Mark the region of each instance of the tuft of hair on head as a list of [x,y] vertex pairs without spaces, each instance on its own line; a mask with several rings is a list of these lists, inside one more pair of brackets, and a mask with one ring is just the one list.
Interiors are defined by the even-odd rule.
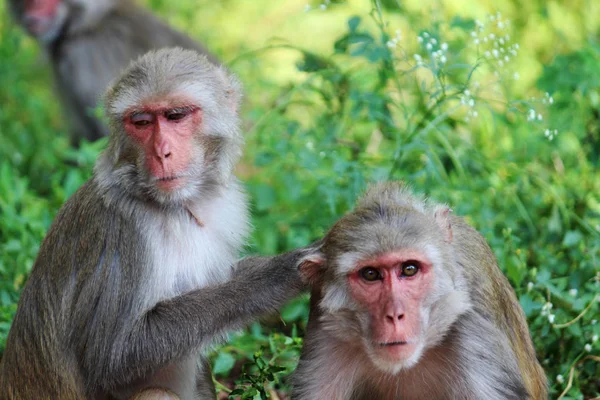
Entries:
[[410,186],[402,181],[391,181],[389,182],[381,182],[369,185],[363,196],[358,200],[356,209],[394,209],[401,208],[415,211],[419,213],[433,218],[439,227],[446,235],[446,241],[451,241],[452,237],[450,222],[451,209],[448,205],[436,202],[429,199],[422,195],[414,193]]
[[369,185],[362,197],[358,200],[356,208],[371,207],[375,204],[379,204],[385,206],[415,208],[424,213],[427,208],[427,202],[424,197],[416,195],[407,184],[402,181],[392,181],[388,182],[380,182]]
[[141,56],[130,64],[116,80],[110,86],[105,96],[105,109],[110,117],[118,119],[133,106],[141,104],[145,101],[172,95],[178,95],[185,96],[203,105],[209,113],[215,110],[224,108],[219,106],[225,103],[232,114],[236,114],[241,98],[242,85],[238,79],[223,67],[211,63],[206,56],[195,51],[175,47],[151,51]]

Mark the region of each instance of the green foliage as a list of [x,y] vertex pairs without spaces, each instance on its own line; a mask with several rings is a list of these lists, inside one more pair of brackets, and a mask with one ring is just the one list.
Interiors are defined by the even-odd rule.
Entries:
[[[336,35],[305,49],[300,44],[309,27],[286,42],[271,43],[265,56],[283,50],[297,54],[296,70],[282,82],[260,68],[269,62],[256,52],[239,58],[237,47],[223,58],[236,60],[233,67],[245,82],[248,100],[243,114],[247,137],[246,156],[239,170],[253,202],[253,251],[267,255],[303,245],[319,237],[349,208],[369,182],[396,179],[406,180],[417,190],[451,205],[455,213],[465,217],[485,236],[516,291],[527,316],[538,355],[549,377],[551,398],[578,399],[600,397],[600,323],[600,179],[597,172],[599,156],[600,75],[598,46],[588,42],[557,55],[530,82],[514,78],[533,75],[519,60],[531,56],[520,16],[509,26],[503,16],[495,13],[485,19],[447,13],[440,4],[436,17],[422,16],[408,1],[371,1],[371,11],[349,16],[344,2],[315,2],[304,18],[325,18],[329,27],[345,15]],[[0,6],[0,176],[0,344],[4,343],[19,295],[43,237],[60,205],[90,176],[93,162],[106,141],[71,148],[66,140],[65,127],[50,88],[49,77],[35,44],[8,22],[4,2]],[[238,334],[211,356],[219,388],[233,398],[264,398],[289,391],[287,377],[297,362],[308,313],[308,296],[302,296],[282,309],[282,321],[266,321]],[[146,2],[156,11],[190,27],[199,26],[192,2],[171,3],[155,0]],[[219,16],[220,2],[203,2],[202,14]],[[248,3],[230,0],[227,4],[248,7]],[[213,47],[232,48],[224,39]],[[544,18],[545,10],[528,10]]]

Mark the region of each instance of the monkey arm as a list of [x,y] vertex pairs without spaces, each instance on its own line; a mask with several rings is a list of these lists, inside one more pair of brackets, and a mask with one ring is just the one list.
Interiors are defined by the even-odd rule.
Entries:
[[114,358],[105,366],[110,369],[105,371],[102,381],[108,390],[127,384],[151,373],[159,367],[185,357],[223,335],[228,330],[239,328],[261,314],[277,310],[283,303],[299,293],[304,288],[296,268],[306,253],[305,249],[299,249],[278,256],[270,257],[248,257],[239,261],[235,276],[229,281],[219,285],[198,289],[171,299],[159,302],[142,316],[122,340],[119,351],[110,351]]

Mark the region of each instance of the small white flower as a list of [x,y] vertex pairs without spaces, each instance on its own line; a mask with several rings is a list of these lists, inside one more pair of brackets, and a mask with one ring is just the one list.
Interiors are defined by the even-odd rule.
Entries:
[[429,38],[430,36],[428,32],[424,32],[423,35],[424,38]]
[[502,38],[499,39],[499,44],[502,45],[506,44],[505,43],[504,39]]
[[470,107],[474,107],[475,103],[474,99],[469,99],[468,104]]
[[530,121],[535,120],[536,114],[535,110],[534,109],[530,109],[528,113],[527,120]]
[[504,64],[505,63],[501,60],[499,60],[498,63],[501,68]]
[[321,10],[325,10],[327,9],[327,5],[325,4],[321,4],[320,7]]
[[437,44],[437,40],[434,38],[432,38],[431,37],[430,42],[432,45],[436,45]]
[[309,12],[312,8],[313,7],[309,4],[306,4],[304,7],[304,12]]
[[499,29],[504,29],[505,27],[504,23],[502,21],[498,21],[497,25]]
[[427,43],[426,48],[426,49],[430,51],[431,49],[432,51],[432,47],[433,47],[431,43]]
[[483,38],[483,42],[486,43],[488,42],[488,40],[487,36],[484,36]]
[[557,383],[561,384],[564,383],[564,377],[560,374],[556,376],[556,379]]
[[414,54],[413,58],[414,57],[416,61],[422,61],[422,59],[421,55],[417,54]]
[[490,40],[494,40],[496,37],[497,36],[493,33],[490,33],[488,36]]
[[553,101],[553,97],[549,97],[548,102],[550,103],[548,104],[553,104],[554,100]]
[[448,45],[447,43],[443,43],[441,44],[441,48],[443,51],[447,51],[448,49]]
[[509,56],[505,56],[504,59],[505,62],[509,62],[510,59]]
[[440,62],[443,64],[445,64],[447,62],[447,58],[446,57],[442,55],[440,58]]
[[[574,288],[569,290],[569,294],[573,297],[577,296],[578,292],[578,290]],[[548,128],[546,131],[548,131],[549,132]]]
[[553,314],[549,314],[548,316],[548,320],[551,324],[554,323],[555,317],[555,315]]
[[543,119],[542,115],[539,113],[537,115],[537,119],[538,121],[542,121]]
[[597,320],[595,319],[594,319],[589,322],[593,325],[596,325],[597,324]]
[[600,337],[596,334],[594,335],[593,335],[591,340],[592,340],[593,343],[597,342],[599,338]]
[[515,49],[519,49],[519,44],[517,43],[515,43],[514,46]]
[[476,45],[479,45],[480,43],[480,41],[477,37],[474,41],[475,46]]
[[474,118],[478,116],[478,112],[476,110],[472,111],[472,114],[471,114]]
[[319,154],[320,157],[323,158],[324,158],[326,154],[325,153],[324,151],[321,151]]
[[530,292],[534,287],[534,283],[532,282],[528,282],[527,287],[527,291]]
[[493,48],[492,53],[496,59],[497,58],[498,58],[499,55],[498,50],[494,49]]
[[589,344],[585,344],[584,349],[587,352],[591,352],[592,348],[591,344],[587,343]]
[[490,51],[485,51],[484,56],[489,58],[491,55]]
[[423,37],[419,36],[418,37],[417,39],[419,43],[422,43],[423,41]]
[[307,149],[312,151],[313,149],[314,151],[314,143],[311,141],[310,141],[306,143],[306,147]]
[[519,80],[520,78],[520,74],[517,72],[516,71],[513,75],[513,79],[515,80]]
[[477,33],[474,31],[473,31],[469,34],[471,34],[471,37],[475,38],[477,37]]

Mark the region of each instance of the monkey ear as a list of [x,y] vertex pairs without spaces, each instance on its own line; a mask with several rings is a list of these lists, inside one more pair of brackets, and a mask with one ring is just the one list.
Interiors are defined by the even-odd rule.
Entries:
[[243,86],[240,80],[232,73],[228,71],[223,67],[221,67],[220,70],[223,79],[225,83],[225,96],[230,107],[233,111],[237,113],[241,102],[242,96]]
[[325,258],[323,254],[319,250],[319,252],[308,255],[302,258],[299,264],[298,269],[301,277],[304,283],[314,287],[319,285],[322,281],[325,268]]
[[445,235],[445,241],[451,244],[453,235],[452,232],[452,228],[450,220],[450,214],[452,211],[449,207],[445,206],[440,206],[435,209],[434,218],[437,224],[442,231]]

